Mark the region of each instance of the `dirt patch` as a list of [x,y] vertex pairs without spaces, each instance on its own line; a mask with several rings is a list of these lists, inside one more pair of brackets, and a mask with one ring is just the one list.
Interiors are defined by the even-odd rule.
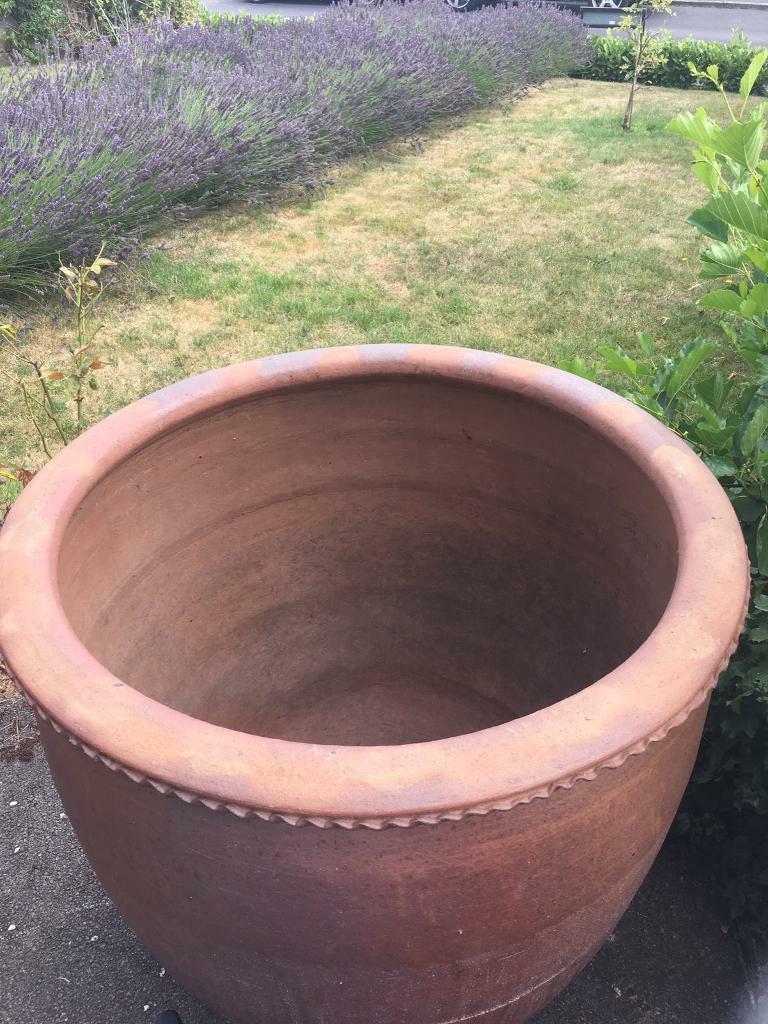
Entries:
[[4,663],[0,659],[0,701],[11,699],[20,698],[21,694],[18,688],[5,667]]
[[15,762],[28,762],[32,760],[35,748],[40,739],[37,735],[23,735],[18,740],[0,746],[0,762],[6,763]]
[[8,764],[18,762],[27,762],[31,760],[39,740],[34,718],[21,693],[2,660],[0,660],[0,764]]

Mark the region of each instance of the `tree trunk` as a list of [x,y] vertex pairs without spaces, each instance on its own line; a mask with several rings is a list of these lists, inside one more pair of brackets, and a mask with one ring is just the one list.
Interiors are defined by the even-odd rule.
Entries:
[[644,50],[645,46],[646,32],[646,10],[642,9],[641,16],[640,34],[638,40],[632,79],[628,101],[622,125],[623,130],[628,132],[632,130],[632,122],[634,101],[638,78]]
[[632,81],[627,105],[622,125],[623,130],[627,132],[632,131],[632,121],[634,101],[637,79],[637,73],[635,72]]

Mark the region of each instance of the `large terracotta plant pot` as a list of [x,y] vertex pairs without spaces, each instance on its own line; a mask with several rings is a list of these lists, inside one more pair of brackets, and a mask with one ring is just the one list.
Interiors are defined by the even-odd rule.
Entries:
[[143,399],[94,427],[53,460],[21,497],[0,537],[0,641],[13,671],[37,709],[49,762],[69,816],[100,879],[140,938],[185,985],[237,1024],[459,1024],[519,1024],[544,1006],[593,955],[631,900],[667,831],[693,764],[709,694],[742,626],[748,572],[739,528],[720,486],[685,444],[640,410],[590,383],[533,363],[455,348],[381,346],[302,353],[214,371]]

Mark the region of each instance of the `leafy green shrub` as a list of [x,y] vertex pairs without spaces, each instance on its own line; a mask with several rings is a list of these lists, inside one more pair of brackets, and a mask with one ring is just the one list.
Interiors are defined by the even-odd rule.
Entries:
[[[16,327],[11,323],[0,323],[0,378],[14,390],[20,398],[37,439],[41,454],[50,459],[55,445],[68,443],[85,427],[83,406],[89,390],[98,390],[96,372],[108,365],[94,350],[94,334],[89,325],[106,289],[104,270],[117,264],[105,256],[103,244],[95,258],[89,258],[76,265],[61,265],[56,281],[66,303],[74,310],[73,342],[64,344],[53,357],[41,359],[38,354],[32,354],[20,343]],[[26,467],[0,466],[0,479],[23,481]]]
[[[203,6],[200,11],[200,16],[197,20],[206,28],[219,28],[226,27],[227,23],[233,23],[243,16],[236,14],[212,11]],[[261,24],[277,25],[281,24],[284,19],[282,15],[278,14],[262,14],[260,15],[248,15],[250,20]]]
[[705,294],[699,304],[723,313],[724,342],[696,339],[670,358],[659,355],[648,335],[637,336],[642,353],[637,359],[619,347],[599,349],[602,361],[590,367],[580,358],[563,367],[591,379],[602,378],[673,429],[698,452],[723,485],[741,524],[751,563],[751,595],[745,631],[713,697],[698,761],[679,822],[692,837],[714,847],[733,918],[738,920],[742,934],[759,941],[768,941],[768,869],[764,855],[768,845],[768,160],[764,159],[768,126],[768,102],[748,110],[750,94],[768,62],[768,49],[756,54],[740,81],[741,105],[737,112],[725,94],[723,77],[715,66],[690,71],[722,92],[731,122],[723,129],[701,109],[675,118],[667,128],[695,143],[693,170],[711,191],[711,199],[691,215],[688,222],[709,240],[702,252],[700,276],[704,282],[721,281],[723,286]]
[[76,45],[99,34],[114,35],[132,21],[146,21],[156,18],[168,19],[176,25],[193,23],[204,18],[204,10],[198,0],[73,0],[0,0],[0,13],[11,17],[16,26],[8,35],[8,45],[27,58],[34,59],[39,50],[53,39]]
[[[89,393],[99,389],[97,372],[109,366],[94,349],[97,329],[92,326],[92,320],[107,286],[104,272],[116,263],[105,256],[103,244],[95,257],[86,259],[76,265],[60,265],[57,283],[65,301],[72,311],[74,321],[70,339],[55,351],[42,358],[38,347],[34,352],[20,339],[16,324],[0,321],[0,379],[9,395],[12,391],[19,398],[36,441],[37,452],[34,461],[51,458],[56,449],[72,441],[86,426],[85,407]],[[0,463],[0,528],[13,502],[37,472],[29,464]]]
[[8,48],[30,55],[36,47],[64,30],[66,23],[64,6],[61,0],[0,0],[0,14],[10,16],[16,27],[6,35]]
[[742,354],[757,372],[761,381],[768,380],[768,160],[763,160],[768,128],[768,103],[758,104],[747,114],[748,101],[753,86],[768,63],[768,48],[757,53],[742,79],[740,89],[742,101],[738,113],[731,105],[716,66],[712,65],[702,72],[691,64],[691,72],[698,78],[708,81],[722,93],[731,122],[724,129],[701,109],[681,114],[670,122],[667,129],[695,143],[693,170],[711,193],[709,201],[691,214],[687,221],[709,241],[708,247],[701,254],[701,278],[708,281],[722,279],[724,286],[705,294],[699,304],[731,316],[738,325]]
[[768,937],[768,873],[765,860],[768,836],[768,386],[722,370],[723,359],[731,355],[722,343],[701,339],[689,343],[672,357],[660,356],[648,335],[639,335],[642,352],[637,359],[620,347],[599,348],[600,361],[590,366],[581,358],[561,363],[561,368],[610,386],[670,426],[698,452],[723,485],[740,520],[750,555],[752,587],[747,625],[736,652],[713,695],[698,761],[678,823],[690,836],[716,849],[731,913],[743,929],[757,937]]
[[[692,39],[677,40],[667,36],[656,41],[653,64],[641,70],[638,79],[642,83],[678,88],[715,89],[713,82],[691,77],[690,63],[697,67],[718,66],[721,82],[727,91],[735,91],[755,54],[743,33],[737,33],[729,43],[703,41]],[[632,40],[617,35],[609,31],[605,37],[591,36],[593,55],[589,65],[573,73],[575,77],[601,81],[622,82],[631,80],[635,53]],[[764,67],[755,84],[755,92],[768,94],[768,67]]]
[[[206,9],[202,7],[198,0],[131,0],[129,6],[135,16],[145,21],[155,18],[162,18],[170,20],[176,25],[191,24],[200,19]],[[112,0],[113,6],[118,8],[118,0]],[[98,2],[98,0],[91,0],[91,2]]]
[[685,821],[696,836],[714,839],[721,849],[724,883],[733,913],[757,939],[768,938],[768,875],[764,855],[768,834],[768,606],[768,520],[765,513],[768,496],[768,204],[768,161],[765,156],[768,127],[768,103],[761,103],[747,114],[749,95],[768,67],[768,48],[757,54],[740,82],[741,106],[736,112],[724,92],[728,87],[718,66],[690,67],[694,75],[722,93],[731,122],[723,128],[700,110],[678,116],[668,128],[695,143],[693,170],[712,193],[708,203],[693,212],[688,222],[709,240],[701,255],[701,279],[723,284],[703,297],[699,303],[728,317],[722,327],[750,368],[753,385],[743,385],[732,415],[732,438],[712,435],[723,446],[713,467],[724,482],[744,529],[753,565],[753,589],[746,634],[726,674],[724,687],[716,696],[706,743],[703,747]]

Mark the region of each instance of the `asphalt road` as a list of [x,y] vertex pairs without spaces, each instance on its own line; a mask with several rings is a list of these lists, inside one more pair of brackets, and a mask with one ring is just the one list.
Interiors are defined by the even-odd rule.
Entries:
[[728,41],[735,30],[742,30],[754,46],[768,45],[768,3],[762,10],[752,9],[737,9],[706,7],[673,7],[674,15],[656,15],[653,19],[653,26],[668,29],[677,39],[692,36],[698,39]]
[[280,0],[280,2],[243,2],[239,0],[203,0],[204,5],[210,10],[215,12],[235,14],[239,13],[250,14],[277,14],[286,17],[314,16],[327,8],[328,3],[312,3],[290,2],[290,0]]
[[[693,36],[700,39],[728,41],[735,30],[742,29],[754,46],[768,45],[768,0],[763,10],[726,8],[721,5],[708,7],[689,7],[675,6],[675,16],[654,16],[654,25],[668,29],[678,38]],[[245,0],[203,0],[211,11],[234,13],[252,13],[265,14],[276,13],[286,17],[311,16],[323,11],[328,6],[327,2],[316,3],[265,0],[256,4]]]

